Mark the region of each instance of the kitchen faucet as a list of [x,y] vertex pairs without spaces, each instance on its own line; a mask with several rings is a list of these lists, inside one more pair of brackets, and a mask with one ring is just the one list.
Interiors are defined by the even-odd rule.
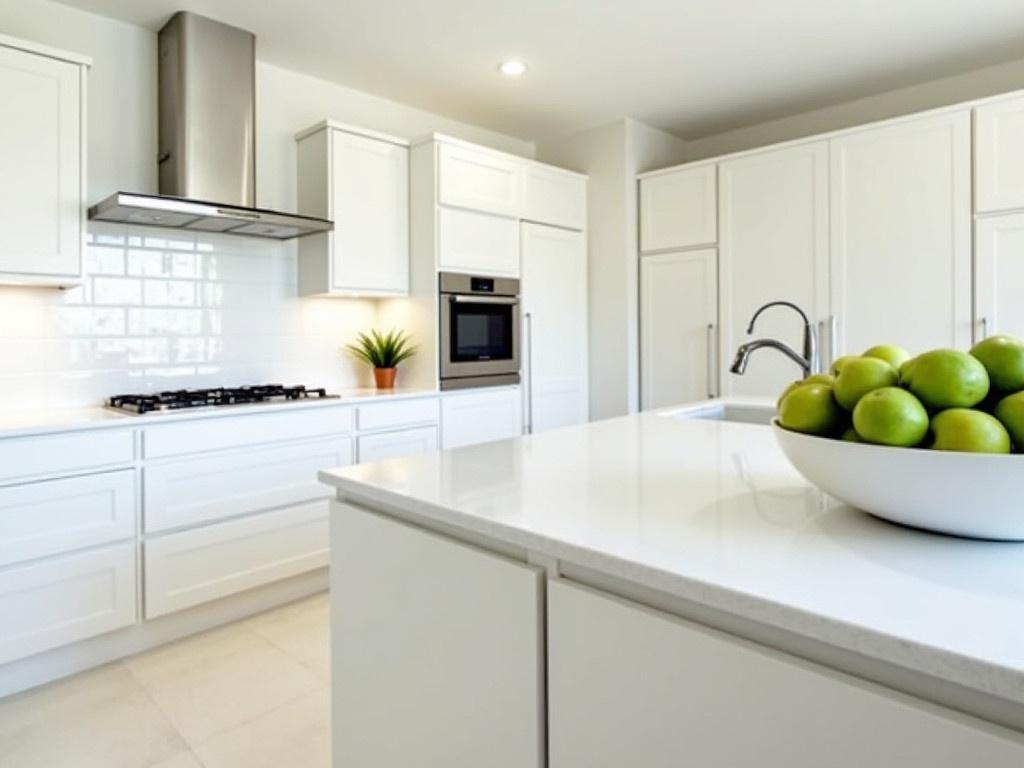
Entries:
[[803,355],[799,354],[786,344],[777,340],[768,338],[758,339],[744,343],[738,348],[735,359],[730,369],[732,373],[742,375],[745,371],[751,354],[758,349],[765,348],[775,349],[787,356],[802,369],[804,378],[819,369],[819,364],[816,335],[804,311],[794,303],[787,301],[775,301],[764,304],[756,311],[748,324],[747,335],[753,334],[756,321],[762,312],[774,306],[784,306],[792,309],[799,314],[804,324],[803,345]]

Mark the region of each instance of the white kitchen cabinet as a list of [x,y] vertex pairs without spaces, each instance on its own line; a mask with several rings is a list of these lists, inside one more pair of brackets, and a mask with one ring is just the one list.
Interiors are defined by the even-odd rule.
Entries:
[[0,570],[0,660],[0,664],[99,635],[134,623],[136,619],[136,544],[127,543],[109,547],[41,560]]
[[527,430],[531,432],[586,422],[589,414],[588,377],[587,255],[585,237],[582,233],[538,224],[523,224],[521,232],[522,253],[521,304],[524,331],[523,364]]
[[831,141],[831,306],[839,321],[835,354],[858,354],[873,344],[894,343],[906,347],[912,354],[936,347],[965,347],[971,340],[971,144],[970,113],[967,109],[900,121],[849,133]]
[[525,194],[523,218],[529,221],[579,230],[585,229],[587,210],[587,176],[537,163],[526,163],[524,173]]
[[684,248],[712,244],[717,241],[717,169],[715,163],[695,167],[675,169],[642,178],[639,183],[640,211],[640,249],[645,252]]
[[984,104],[976,108],[974,112],[975,192],[975,204],[977,212],[982,213],[1024,208],[1024,95],[1013,98]]
[[763,766],[854,768],[871,765],[955,768],[966,765],[1007,768],[1024,764],[1024,746],[1004,731],[959,714],[844,675],[765,647],[571,583],[551,580],[547,589],[549,765],[561,768],[616,768],[620,766],[728,768]]
[[486,388],[449,393],[442,397],[442,448],[446,449],[520,436],[522,432],[522,395],[519,387],[502,387],[490,389]]
[[538,569],[353,507],[334,502],[331,515],[332,699],[333,766],[377,767],[404,766],[487,766],[491,768],[526,768],[544,765],[542,576]]
[[357,438],[357,451],[359,463],[367,463],[437,450],[439,441],[437,426],[427,426],[366,435],[362,435]]
[[717,252],[713,248],[660,254],[641,257],[640,273],[641,287],[641,408],[646,409],[658,408],[716,396],[718,347],[717,322]]
[[5,108],[0,127],[0,208],[4,213],[4,224],[0,229],[0,282],[60,285],[73,284],[80,275],[84,235],[85,145],[85,113],[87,58],[60,53],[0,36],[0,100]]
[[483,148],[441,141],[438,145],[438,199],[441,204],[519,218],[522,212],[524,162],[519,158]]
[[17,437],[0,439],[0,481],[6,482],[31,479],[67,473],[104,469],[130,464],[134,460],[135,450],[134,438],[131,430],[105,429],[96,431],[78,431],[38,436]]
[[144,544],[145,615],[150,619],[323,567],[328,564],[328,501],[324,499],[189,530],[148,538]]
[[323,122],[298,136],[298,204],[300,213],[331,219],[334,223],[333,231],[299,239],[299,290],[302,295],[402,296],[409,292],[409,149],[406,141]]
[[498,276],[518,277],[520,272],[519,255],[519,223],[515,219],[467,210],[440,207],[438,211],[438,265],[441,270]]
[[803,374],[798,365],[769,349],[754,353],[743,376],[728,371],[737,348],[746,341],[762,336],[781,340],[800,353],[804,327],[799,315],[785,307],[771,308],[759,317],[752,337],[745,332],[756,309],[773,300],[788,300],[800,306],[814,324],[827,321],[829,314],[829,155],[827,142],[822,141],[758,152],[722,162],[719,167],[719,244],[721,339],[720,373],[723,395],[773,396]]
[[420,397],[361,406],[357,407],[357,423],[360,431],[371,431],[430,424],[437,424],[439,420],[439,403],[437,397]]
[[1024,303],[1021,299],[1021,288],[1024,284],[1024,213],[1005,216],[979,219],[976,224],[975,283],[975,341],[981,340],[986,335],[1001,333],[1024,337]]

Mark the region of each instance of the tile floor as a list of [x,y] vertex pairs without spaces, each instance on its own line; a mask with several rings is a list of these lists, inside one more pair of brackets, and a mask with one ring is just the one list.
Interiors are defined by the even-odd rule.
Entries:
[[0,766],[7,768],[326,768],[329,764],[329,667],[327,595],[322,594],[0,701]]

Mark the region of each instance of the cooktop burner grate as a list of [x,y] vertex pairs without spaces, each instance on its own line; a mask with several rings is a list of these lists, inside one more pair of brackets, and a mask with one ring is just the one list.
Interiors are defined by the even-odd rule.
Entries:
[[324,388],[307,388],[301,385],[289,386],[272,384],[264,385],[173,390],[150,394],[129,394],[113,396],[107,402],[108,407],[137,414],[202,407],[208,407],[295,400],[334,398],[338,395],[329,395]]

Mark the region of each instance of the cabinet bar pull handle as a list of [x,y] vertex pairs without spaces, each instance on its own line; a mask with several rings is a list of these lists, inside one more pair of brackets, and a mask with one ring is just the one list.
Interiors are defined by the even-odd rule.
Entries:
[[527,371],[526,380],[527,406],[525,432],[527,434],[532,434],[533,430],[533,384],[532,375],[533,371],[532,366],[532,330],[533,326],[532,313],[528,312],[524,314],[524,319],[526,334],[526,355]]
[[985,340],[988,336],[988,320],[987,316],[983,316],[980,318],[981,332],[981,340]]
[[706,328],[706,341],[707,345],[706,364],[706,386],[708,398],[712,399],[716,397],[715,388],[713,382],[714,355],[713,352],[714,346],[713,341],[715,325],[709,323]]

